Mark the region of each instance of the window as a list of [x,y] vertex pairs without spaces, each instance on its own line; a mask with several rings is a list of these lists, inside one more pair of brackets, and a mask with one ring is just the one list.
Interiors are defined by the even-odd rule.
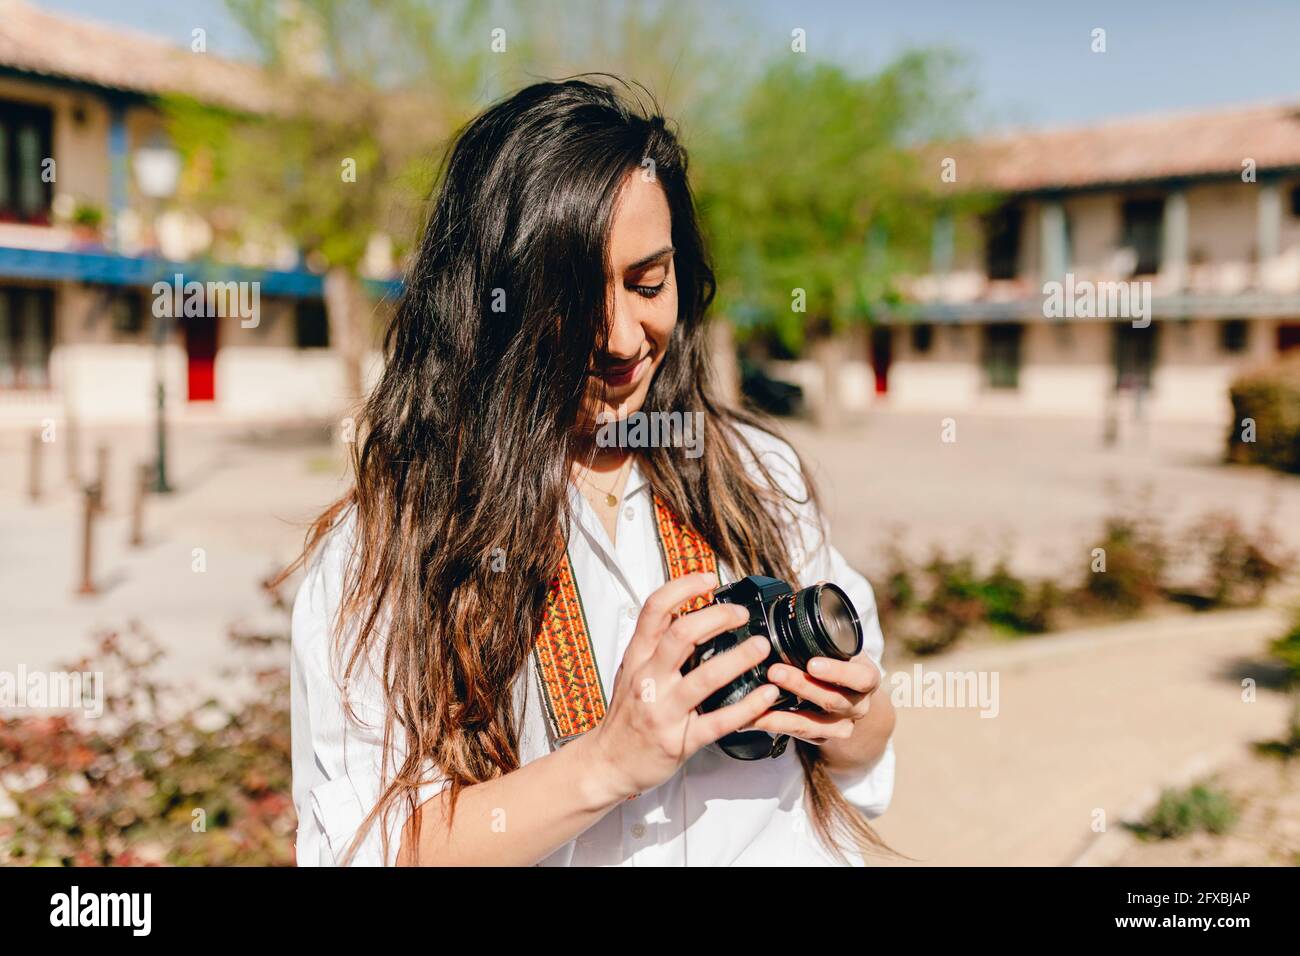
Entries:
[[912,350],[919,354],[925,354],[930,352],[933,345],[933,336],[934,328],[931,323],[918,323],[912,326]]
[[1017,276],[1022,217],[1022,210],[1016,206],[1005,206],[984,218],[986,270],[988,279],[1013,279]]
[[1245,319],[1230,319],[1221,323],[1220,334],[1220,342],[1222,351],[1235,354],[1245,352],[1249,341],[1249,325]]
[[146,320],[151,314],[146,308],[144,296],[139,291],[111,292],[107,300],[107,310],[110,318],[112,331],[116,337],[129,338],[138,337],[146,327]]
[[327,348],[329,344],[329,332],[327,315],[323,301],[315,299],[304,299],[298,301],[295,308],[296,342],[298,348]]
[[52,184],[43,174],[52,152],[52,113],[48,109],[0,100],[0,221],[46,224],[50,223],[50,209],[52,197]]
[[1156,354],[1156,334],[1159,326],[1154,323],[1144,328],[1134,328],[1130,321],[1115,324],[1115,349],[1116,389],[1140,388],[1147,391],[1151,388]]
[[1150,275],[1159,272],[1163,231],[1164,199],[1151,199],[1133,199],[1124,201],[1122,209],[1123,230],[1121,242],[1124,247],[1133,249],[1136,254],[1135,275]]
[[0,389],[43,389],[49,387],[49,359],[53,341],[53,291],[46,289],[0,288]]
[[993,389],[1017,389],[1023,326],[1017,323],[1004,323],[984,326],[983,361],[986,385]]

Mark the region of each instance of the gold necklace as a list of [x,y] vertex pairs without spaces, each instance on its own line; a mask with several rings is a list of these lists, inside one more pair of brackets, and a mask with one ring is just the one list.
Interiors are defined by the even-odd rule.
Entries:
[[619,503],[619,498],[614,494],[612,489],[617,487],[622,478],[622,472],[623,466],[621,466],[615,473],[615,479],[613,484],[609,490],[604,489],[592,482],[588,476],[589,472],[585,470],[579,477],[582,481],[605,496],[605,502],[609,507],[616,508]]

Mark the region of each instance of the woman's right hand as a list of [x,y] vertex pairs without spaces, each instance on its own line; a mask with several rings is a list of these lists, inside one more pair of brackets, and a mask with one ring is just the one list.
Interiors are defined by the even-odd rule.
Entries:
[[701,715],[695,709],[710,695],[766,659],[770,648],[766,638],[754,637],[683,675],[680,670],[699,644],[747,622],[749,612],[735,604],[719,603],[689,614],[676,616],[677,610],[697,596],[709,593],[717,583],[713,574],[697,573],[674,579],[655,591],[643,605],[634,634],[619,666],[606,716],[589,736],[590,754],[613,799],[625,799],[665,783],[694,752],[726,735],[749,726],[771,707],[781,692],[774,684],[763,684],[732,705]]

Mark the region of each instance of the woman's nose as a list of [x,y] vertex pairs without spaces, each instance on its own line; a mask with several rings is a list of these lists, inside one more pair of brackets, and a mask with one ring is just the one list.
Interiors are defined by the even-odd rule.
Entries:
[[614,360],[629,360],[641,356],[646,336],[641,324],[634,316],[631,309],[625,304],[618,301],[622,297],[616,296],[608,339],[605,350],[607,355]]

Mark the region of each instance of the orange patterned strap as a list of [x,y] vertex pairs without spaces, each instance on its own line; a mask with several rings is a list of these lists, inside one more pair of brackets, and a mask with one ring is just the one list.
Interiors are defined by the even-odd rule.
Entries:
[[[544,705],[555,741],[562,743],[594,728],[606,714],[606,699],[591,642],[585,613],[566,551],[548,589],[542,622],[534,644],[534,655]],[[699,571],[718,572],[714,552],[704,539],[686,528],[677,515],[656,495],[654,503],[657,530],[667,575],[671,579]],[[682,614],[710,604],[709,596],[702,595],[681,608]]]

